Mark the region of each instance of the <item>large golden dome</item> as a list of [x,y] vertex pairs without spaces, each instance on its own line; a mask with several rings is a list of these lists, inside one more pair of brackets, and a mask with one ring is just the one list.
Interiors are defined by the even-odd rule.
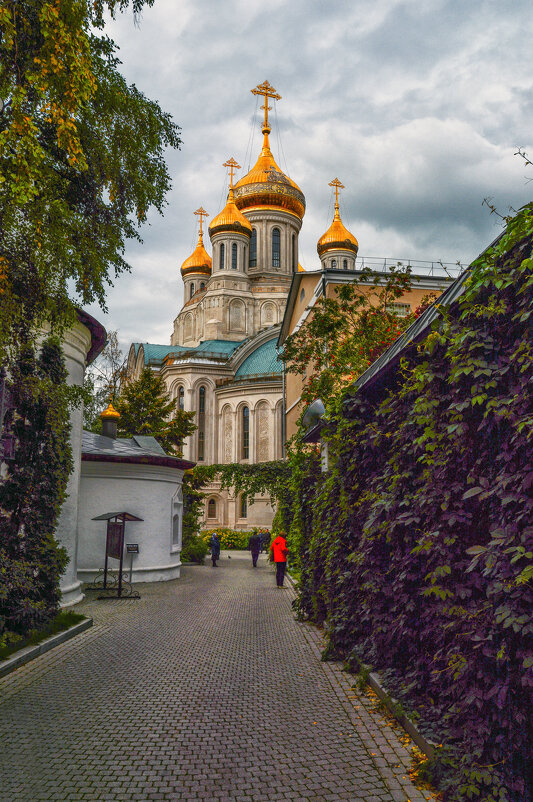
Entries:
[[264,138],[262,151],[255,165],[248,174],[238,181],[234,188],[235,202],[239,210],[251,210],[255,208],[274,208],[289,212],[302,219],[305,213],[305,198],[298,185],[282,172],[276,163],[270,150],[268,134],[270,133],[270,128],[267,124],[262,130]]
[[212,260],[206,251],[203,242],[203,235],[200,230],[197,246],[193,252],[183,263],[181,267],[181,273],[183,277],[190,274],[202,274],[210,276],[212,271]]
[[250,223],[237,207],[234,197],[234,190],[230,187],[227,203],[223,210],[212,220],[208,230],[211,237],[217,233],[225,231],[231,231],[251,236],[252,234],[252,227]]

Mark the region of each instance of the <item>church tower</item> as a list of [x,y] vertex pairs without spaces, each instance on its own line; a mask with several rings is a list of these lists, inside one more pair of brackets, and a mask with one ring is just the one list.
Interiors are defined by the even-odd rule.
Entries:
[[334,217],[331,225],[318,241],[317,250],[323,269],[335,269],[354,270],[358,247],[357,238],[343,225],[339,212],[339,190],[345,187],[336,177],[329,185],[335,188],[335,208]]
[[207,216],[207,212],[201,207],[193,213],[199,216],[199,237],[197,245],[194,251],[183,263],[181,267],[181,273],[184,283],[184,302],[190,301],[197,292],[204,290],[212,271],[212,261],[205,248],[203,242],[203,217]]

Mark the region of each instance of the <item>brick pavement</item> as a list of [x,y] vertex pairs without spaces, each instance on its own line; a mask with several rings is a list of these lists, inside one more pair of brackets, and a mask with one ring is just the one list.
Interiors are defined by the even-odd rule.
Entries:
[[422,802],[430,797],[412,786],[407,775],[410,751],[366,699],[351,688],[353,679],[336,664],[320,662],[320,633],[311,626],[295,622],[291,607],[293,590],[276,590],[272,570],[262,555],[255,571],[247,554],[223,554],[219,567],[184,566],[181,580],[141,586],[141,601],[84,601],[77,609],[94,617],[94,627],[0,680],[0,802],[82,801],[223,800],[234,802],[335,801],[366,802]]

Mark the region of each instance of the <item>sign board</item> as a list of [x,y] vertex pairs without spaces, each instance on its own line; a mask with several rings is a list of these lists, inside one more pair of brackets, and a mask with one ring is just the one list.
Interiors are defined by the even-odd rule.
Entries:
[[107,532],[107,540],[106,549],[107,555],[116,559],[120,560],[123,553],[123,524],[120,522],[114,522],[108,521]]
[[139,552],[139,544],[133,543],[128,543],[130,544],[126,544],[126,552],[128,553],[135,554],[133,553],[138,554]]

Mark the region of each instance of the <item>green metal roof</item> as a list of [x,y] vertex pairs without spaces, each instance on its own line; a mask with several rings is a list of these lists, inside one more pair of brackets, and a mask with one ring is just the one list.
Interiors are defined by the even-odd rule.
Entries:
[[207,340],[201,342],[197,347],[163,345],[147,343],[134,343],[136,354],[141,345],[143,346],[145,364],[152,362],[162,362],[168,354],[176,354],[186,352],[191,355],[205,353],[225,355],[229,356],[241,345],[243,341]]
[[276,339],[272,339],[261,345],[248,356],[240,366],[236,373],[236,378],[241,378],[245,376],[268,374],[277,373],[282,374],[282,361],[277,357]]

